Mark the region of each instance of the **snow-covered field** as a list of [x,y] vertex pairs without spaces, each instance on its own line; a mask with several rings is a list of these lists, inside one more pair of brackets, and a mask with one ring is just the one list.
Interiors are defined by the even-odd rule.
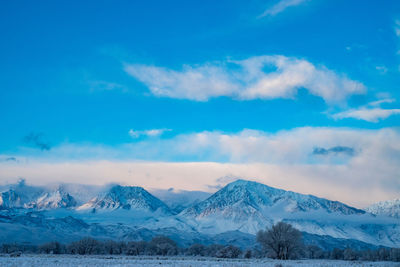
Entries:
[[7,255],[0,255],[0,266],[14,267],[35,266],[98,266],[144,266],[151,267],[155,266],[194,267],[206,266],[233,267],[253,267],[270,266],[274,267],[280,264],[284,267],[295,266],[329,267],[340,266],[378,266],[382,267],[387,266],[396,266],[400,267],[400,263],[388,262],[363,262],[357,261],[351,262],[347,261],[313,260],[280,261],[267,259],[227,259],[205,258],[181,257],[139,257],[117,256],[85,256],[63,255],[24,255],[14,258]]

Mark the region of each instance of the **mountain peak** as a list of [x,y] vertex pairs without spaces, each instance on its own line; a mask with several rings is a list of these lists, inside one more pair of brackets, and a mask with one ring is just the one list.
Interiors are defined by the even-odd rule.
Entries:
[[383,215],[393,217],[400,218],[400,198],[399,198],[391,200],[383,201],[374,204],[365,209],[367,210],[366,211],[376,215]]
[[[267,224],[272,222],[283,214],[300,212],[302,213],[314,211],[321,211],[329,213],[338,213],[342,215],[357,214],[361,214],[365,213],[364,211],[351,207],[339,202],[293,192],[275,188],[253,181],[240,179],[228,184],[207,199],[185,210],[181,214],[182,216],[195,218],[201,221],[207,221],[208,217],[210,222],[216,218],[224,220],[230,220],[235,222],[234,229],[239,225],[250,224],[254,229],[260,229]],[[252,229],[243,229],[246,231],[252,231]]]
[[63,186],[59,186],[56,190],[48,192],[46,192],[41,196],[33,203],[32,202],[32,206],[38,209],[50,209],[67,208],[71,208],[76,206],[77,204],[76,200],[68,193],[64,190]]
[[145,210],[153,212],[159,209],[165,213],[169,213],[169,207],[160,200],[152,195],[143,188],[136,186],[128,186],[114,185],[106,192],[93,199],[87,203],[81,206],[79,209],[86,209],[115,210],[119,209],[130,210]]

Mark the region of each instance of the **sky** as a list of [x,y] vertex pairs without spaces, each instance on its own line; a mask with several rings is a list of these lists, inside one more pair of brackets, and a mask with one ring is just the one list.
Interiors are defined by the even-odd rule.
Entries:
[[153,1],[21,1],[0,2],[0,184],[12,183],[23,177],[31,184],[66,183],[102,184],[115,182],[152,188],[214,191],[239,177],[261,182],[271,186],[341,201],[359,207],[364,207],[374,202],[400,197],[400,2],[396,0],[379,1],[341,0]]

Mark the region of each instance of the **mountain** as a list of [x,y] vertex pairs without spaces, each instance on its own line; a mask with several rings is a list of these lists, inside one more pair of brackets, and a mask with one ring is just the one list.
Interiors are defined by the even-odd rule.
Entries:
[[339,202],[316,197],[311,195],[305,195],[271,187],[255,182],[243,180],[239,180],[230,183],[207,199],[183,211],[180,216],[187,219],[191,219],[195,221],[195,225],[202,231],[209,232],[220,232],[222,229],[227,230],[238,230],[254,234],[259,230],[274,223],[273,222],[293,213],[303,213],[321,211],[341,215],[364,214],[364,211],[351,207]]
[[75,199],[60,186],[55,190],[51,190],[47,188],[27,185],[23,179],[18,184],[12,185],[7,189],[0,193],[0,207],[5,208],[11,209],[15,208],[34,209],[43,210],[65,208],[71,208],[77,205]]
[[49,192],[44,192],[37,200],[30,204],[32,208],[41,209],[41,210],[46,209],[51,209],[70,208],[75,207],[77,204],[76,200],[68,193],[61,187],[60,186],[57,190]]
[[125,186],[115,185],[110,188],[106,193],[101,194],[97,197],[91,200],[85,204],[79,207],[78,210],[89,210],[89,209],[94,211],[101,210],[105,211],[109,210],[138,210],[154,212],[158,210],[162,212],[167,214],[171,213],[167,205],[157,198],[152,195],[141,187],[131,186]]
[[0,208],[30,208],[31,204],[44,193],[44,188],[26,185],[25,180],[20,180],[17,184],[8,186],[10,187],[7,190],[0,193]]
[[[255,233],[279,221],[288,222],[305,234],[308,243],[315,243],[322,247],[329,247],[347,244],[352,247],[364,247],[366,243],[378,246],[400,247],[400,228],[399,219],[380,215],[377,209],[365,211],[334,201],[275,188],[252,181],[238,180],[227,185],[212,195],[202,192],[166,190],[154,192],[173,207],[172,211],[164,202],[141,187],[128,186],[82,187],[78,185],[64,185],[51,188],[26,185],[24,181],[4,188],[0,195],[0,242],[9,241],[31,240],[37,242],[68,239],[75,240],[85,236],[92,236],[97,238],[123,240],[135,240],[146,239],[159,234],[164,234],[186,245],[192,242],[237,244],[243,247],[254,244]],[[385,210],[389,207],[397,207],[395,201],[377,206]],[[183,206],[187,207],[177,214]]]
[[211,196],[211,193],[199,191],[175,190],[172,188],[166,190],[160,189],[151,190],[150,192],[169,206],[169,207],[175,214],[179,213],[183,210],[204,200]]
[[365,209],[366,211],[371,213],[375,215],[381,215],[393,217],[398,218],[400,218],[400,199],[393,199],[395,200],[391,200],[379,202],[372,205]]

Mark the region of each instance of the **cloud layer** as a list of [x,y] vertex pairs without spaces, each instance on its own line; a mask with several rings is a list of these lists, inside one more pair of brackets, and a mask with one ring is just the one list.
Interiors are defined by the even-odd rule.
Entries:
[[367,89],[360,82],[354,81],[323,66],[317,66],[305,60],[274,55],[253,57],[239,61],[233,61],[215,62],[192,66],[186,65],[179,71],[161,67],[135,64],[125,66],[126,72],[146,85],[154,95],[159,96],[200,101],[205,101],[214,97],[225,96],[241,100],[287,98],[294,98],[300,88],[306,88],[310,94],[323,98],[328,103],[341,102],[351,95],[364,93]]
[[[324,128],[305,127],[274,133],[253,130],[244,130],[238,133],[206,132],[179,135],[166,139],[154,138],[113,147],[77,144],[64,144],[53,148],[46,156],[38,152],[28,155],[24,149],[25,156],[8,155],[18,157],[19,162],[0,161],[0,181],[17,180],[20,176],[36,182],[44,183],[52,181],[96,183],[120,182],[143,185],[147,187],[168,189],[172,185],[178,189],[193,190],[209,190],[209,186],[218,185],[218,178],[228,175],[258,180],[273,186],[343,201],[355,205],[366,205],[375,201],[397,197],[400,190],[400,182],[398,175],[400,171],[400,134],[397,129],[391,128],[376,130],[368,130],[341,128]],[[320,153],[315,153],[315,148],[326,151],[322,157]]]

